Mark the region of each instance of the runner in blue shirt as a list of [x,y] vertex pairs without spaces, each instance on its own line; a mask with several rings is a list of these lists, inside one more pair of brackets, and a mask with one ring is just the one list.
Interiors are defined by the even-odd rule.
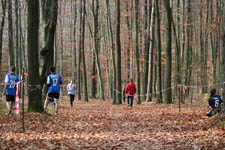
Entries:
[[3,94],[6,95],[6,100],[8,111],[9,109],[8,116],[10,116],[14,113],[12,113],[13,105],[15,104],[16,90],[16,83],[19,82],[19,78],[18,75],[15,74],[16,69],[14,66],[10,68],[10,73],[6,74],[4,82],[5,82],[4,91],[3,89]]
[[55,67],[50,67],[50,73],[51,73],[47,78],[47,84],[49,87],[47,95],[44,106],[45,110],[46,109],[49,102],[49,99],[53,99],[54,100],[56,113],[58,113],[58,103],[60,92],[60,84],[62,84],[62,82],[60,74],[56,73],[55,72]]
[[68,94],[70,98],[70,103],[71,107],[73,107],[73,103],[75,95],[75,91],[76,85],[77,84],[73,83],[72,79],[69,84],[68,83],[67,88]]

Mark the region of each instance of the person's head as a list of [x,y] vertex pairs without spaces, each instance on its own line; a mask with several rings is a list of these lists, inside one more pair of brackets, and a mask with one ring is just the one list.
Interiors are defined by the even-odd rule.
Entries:
[[130,82],[133,82],[133,79],[130,79]]
[[210,97],[215,95],[216,93],[216,89],[214,88],[212,89],[211,89],[210,93]]
[[50,68],[50,73],[55,73],[55,68],[56,67],[52,66]]
[[13,67],[10,67],[10,71],[11,73],[15,73],[16,69],[15,66],[11,66]]
[[74,83],[73,82],[73,80],[70,80],[70,84]]

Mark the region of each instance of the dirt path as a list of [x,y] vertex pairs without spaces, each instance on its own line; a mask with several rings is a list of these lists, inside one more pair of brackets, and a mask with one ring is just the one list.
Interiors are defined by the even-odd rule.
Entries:
[[225,149],[225,132],[223,129],[219,128],[217,124],[219,120],[216,117],[208,118],[204,115],[208,108],[204,106],[200,108],[196,106],[183,108],[181,113],[178,112],[177,105],[157,105],[153,103],[144,103],[140,105],[136,105],[132,108],[128,108],[127,105],[111,105],[110,101],[100,102],[102,101],[92,101],[87,103],[80,101],[75,101],[75,106],[70,109],[68,101],[61,103],[60,111],[58,115],[53,115],[53,108],[49,108],[49,114],[29,113],[25,113],[25,134],[20,133],[21,131],[21,123],[16,116],[11,117],[3,116],[0,117],[0,149],[29,149],[33,150],[46,149],[72,149],[95,150],[101,149],[106,150],[118,150],[122,149],[127,150],[140,150],[183,149],[187,150],[218,149]]

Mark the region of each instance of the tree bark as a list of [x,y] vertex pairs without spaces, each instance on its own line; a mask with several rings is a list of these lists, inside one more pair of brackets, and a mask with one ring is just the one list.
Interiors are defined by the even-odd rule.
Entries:
[[172,103],[172,93],[171,84],[172,68],[172,52],[171,54],[172,48],[172,26],[171,22],[172,18],[172,11],[170,7],[170,2],[168,0],[164,0],[164,4],[166,11],[166,16],[167,20],[166,25],[167,38],[166,45],[166,61],[165,84],[165,88],[167,89],[165,93],[165,101],[163,101],[167,104]]
[[[225,83],[225,7],[223,7],[223,16],[222,21],[223,19],[222,24],[222,63],[224,82]],[[223,115],[225,115],[225,105],[223,102]],[[224,83],[223,86],[224,92],[225,90],[225,85]],[[225,92],[223,94],[223,100],[225,97]]]
[[161,32],[160,25],[161,19],[160,21],[159,5],[159,0],[156,0],[156,6],[157,22],[157,34],[158,40],[156,41],[158,41],[157,45],[158,53],[158,60],[157,58],[158,63],[157,61],[158,67],[158,90],[159,92],[157,94],[157,103],[162,103],[163,99],[162,98],[162,80],[161,67],[162,69],[161,64],[161,48],[162,50],[161,41]]
[[120,0],[116,0],[116,41],[117,57],[117,92],[118,90],[116,104],[122,104],[122,100],[121,97],[122,99],[121,91],[122,93],[121,82],[121,49],[120,34]]
[[[148,18],[151,19],[150,14],[148,14],[148,5],[147,7],[148,3],[149,5],[148,0],[145,0],[144,15],[144,47],[143,45],[144,49],[144,61],[143,72],[142,93],[144,95],[143,99],[146,100],[147,86],[148,76],[148,72],[149,56],[149,47],[150,41],[149,37],[150,29],[148,21]],[[152,6],[150,7],[149,8],[149,9],[153,7]],[[149,12],[151,12],[150,10]]]
[[7,0],[1,0],[2,6],[2,15],[0,25],[0,71],[1,71],[2,57],[2,51],[3,43],[2,45],[3,41],[2,43],[3,39],[2,41],[3,37],[3,33],[4,29],[5,21],[6,8]]
[[41,0],[40,2],[41,12],[42,32],[43,30],[42,41],[42,47],[40,53],[41,57],[40,58],[40,64],[41,82],[41,86],[43,86],[46,82],[49,71],[49,67],[54,65],[54,43],[56,28],[57,23],[58,5],[58,0]]
[[28,0],[28,36],[27,40],[28,46],[28,72],[29,76],[28,81],[29,86],[37,87],[32,90],[29,90],[28,93],[28,101],[29,99],[28,106],[28,111],[42,112],[43,110],[42,102],[41,91],[38,87],[36,86],[40,84],[39,67],[39,58],[38,43],[39,21],[39,1],[37,0]]
[[137,104],[141,104],[140,93],[140,73],[139,58],[139,28],[138,23],[139,25],[138,16],[139,11],[138,6],[139,6],[138,4],[138,0],[134,0],[135,6],[135,46],[136,62],[136,71],[137,87]]
[[[99,5],[99,0],[94,0],[92,0],[92,6],[93,22],[94,29],[93,32],[93,42],[95,55],[97,70],[99,80],[100,90],[100,99],[103,100],[104,100],[104,88],[101,70],[100,66],[99,53],[99,44],[98,35],[99,37],[98,29],[99,31],[98,21]],[[95,6],[95,1],[96,1],[96,9]]]
[[79,40],[78,55],[78,100],[81,100],[81,95],[82,91],[81,86],[81,73],[82,75],[81,69],[82,53],[82,15],[83,13],[82,0],[80,0],[80,10],[79,14],[80,12],[79,20],[80,18],[79,27]]
[[8,43],[8,47],[9,61],[9,66],[15,66],[15,57],[13,37],[13,25],[12,10],[12,0],[8,0],[8,41],[9,39]]
[[148,102],[152,101],[152,97],[153,89],[152,91],[153,81],[153,68],[154,56],[153,58],[154,54],[154,34],[155,18],[155,10],[154,3],[155,5],[155,0],[152,0],[152,8],[151,17],[150,32],[150,43],[149,58],[148,79],[148,83],[147,94],[146,101],[148,101]]
[[110,48],[111,56],[112,72],[112,90],[113,88],[112,93],[113,91],[112,98],[112,103],[115,104],[116,104],[116,91],[114,90],[118,89],[116,87],[116,70],[115,57],[115,53],[114,55],[115,48],[113,36],[112,26],[111,19],[111,15],[109,3],[109,0],[105,0],[106,4],[107,14],[107,22],[108,34],[110,41]]
[[82,44],[81,42],[82,46],[81,44],[82,56],[83,65],[84,81],[84,97],[86,102],[88,102],[88,98],[87,85],[87,76],[86,69],[85,54],[84,49],[85,49],[84,45],[85,41],[85,25],[86,9],[86,0],[83,0],[83,10],[82,25]]

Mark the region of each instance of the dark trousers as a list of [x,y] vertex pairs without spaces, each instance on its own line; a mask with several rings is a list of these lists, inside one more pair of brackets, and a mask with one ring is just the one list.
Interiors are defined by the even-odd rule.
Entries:
[[127,96],[123,96],[123,101],[125,104],[126,97]]
[[70,98],[70,102],[72,108],[73,104],[73,103],[75,95],[69,94]]
[[128,96],[127,98],[128,106],[131,106],[131,108],[133,104],[133,100],[134,96]]

